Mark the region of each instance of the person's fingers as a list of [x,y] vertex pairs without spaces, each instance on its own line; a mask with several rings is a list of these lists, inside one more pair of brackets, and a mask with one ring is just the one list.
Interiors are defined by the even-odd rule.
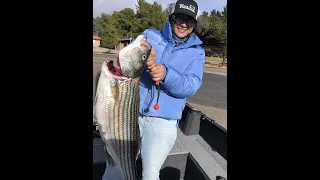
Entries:
[[150,70],[156,65],[154,59],[154,57],[153,59],[152,57],[148,59],[146,63],[147,68]]
[[156,64],[152,64],[152,65],[147,66],[147,68],[150,72],[156,65]]
[[161,77],[157,78],[159,77],[155,77],[154,79],[153,77],[153,81],[156,81],[154,82],[159,81],[161,80]]
[[153,47],[151,51],[151,52],[147,61],[147,64],[149,64],[152,63],[150,64],[154,63],[155,55],[155,51]]
[[155,64],[154,57],[148,57],[150,58],[146,61],[146,65],[149,66],[153,64]]
[[154,58],[156,54],[154,48],[152,48],[150,53],[149,57],[153,57]]
[[151,76],[154,78],[160,78],[161,79],[162,78],[163,74],[155,74]]
[[161,64],[157,64],[159,65],[156,65],[150,70],[156,74],[160,73],[164,73],[164,70]]

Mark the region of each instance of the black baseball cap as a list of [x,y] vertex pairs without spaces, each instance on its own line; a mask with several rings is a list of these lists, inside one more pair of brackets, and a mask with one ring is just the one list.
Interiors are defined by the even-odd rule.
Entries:
[[178,0],[175,5],[175,8],[173,14],[182,14],[187,15],[191,17],[195,20],[197,20],[198,7],[197,3],[193,0]]

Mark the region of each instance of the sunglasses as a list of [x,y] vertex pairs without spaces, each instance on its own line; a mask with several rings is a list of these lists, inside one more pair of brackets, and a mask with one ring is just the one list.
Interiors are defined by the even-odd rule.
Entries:
[[196,23],[196,21],[192,19],[183,18],[183,17],[176,15],[172,15],[172,19],[175,24],[180,25],[184,23],[188,26],[186,27],[193,27]]

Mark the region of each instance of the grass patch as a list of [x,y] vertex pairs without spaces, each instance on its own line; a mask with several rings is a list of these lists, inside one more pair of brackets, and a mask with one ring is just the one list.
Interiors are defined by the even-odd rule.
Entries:
[[208,62],[213,61],[222,63],[223,62],[223,58],[213,57],[207,57],[206,55],[205,60],[206,61],[210,61]]

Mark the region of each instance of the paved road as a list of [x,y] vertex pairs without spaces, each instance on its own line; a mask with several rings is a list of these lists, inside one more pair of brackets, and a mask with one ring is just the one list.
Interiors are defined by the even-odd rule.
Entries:
[[[225,70],[220,70],[208,69],[206,68],[204,73],[202,86],[199,90],[194,96],[187,98],[187,102],[192,106],[206,114],[209,118],[210,117],[225,128],[227,129],[227,74]],[[104,60],[116,60],[116,55],[102,55],[94,54],[93,59],[93,88],[95,88],[95,77],[98,71],[99,71]],[[94,94],[93,97],[94,99]]]
[[203,79],[203,83],[198,91],[195,95],[188,98],[187,97],[187,101],[191,103],[200,104],[206,106],[211,106],[223,109],[227,109],[227,76],[225,76],[214,74],[204,73]]
[[204,73],[202,85],[196,94],[188,98],[187,99],[188,104],[204,113],[209,117],[215,120],[218,124],[227,129],[227,75],[221,75],[213,74],[211,70],[206,70],[210,73]]

